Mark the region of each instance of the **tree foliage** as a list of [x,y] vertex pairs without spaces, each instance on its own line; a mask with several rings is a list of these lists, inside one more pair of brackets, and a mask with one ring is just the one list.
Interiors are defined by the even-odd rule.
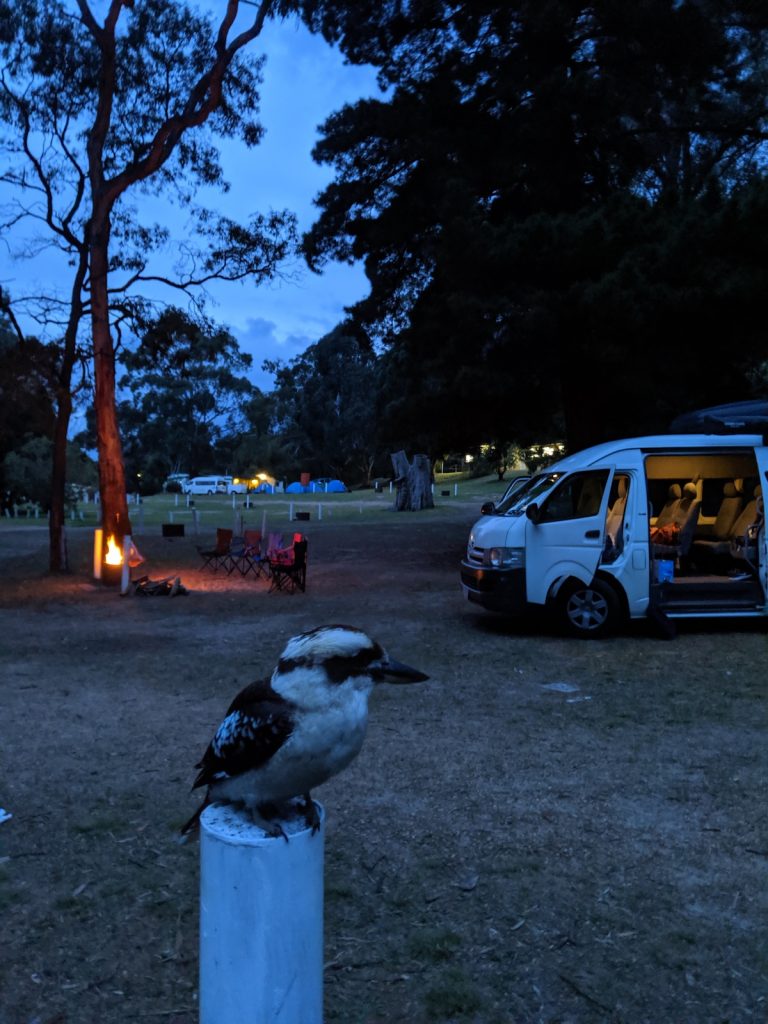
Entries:
[[[335,178],[319,196],[320,217],[305,239],[306,254],[316,268],[328,260],[364,259],[371,293],[351,310],[354,323],[393,350],[392,370],[403,384],[391,412],[431,439],[430,450],[489,441],[529,440],[566,429],[572,444],[588,443],[632,423],[662,428],[682,405],[703,403],[714,387],[723,399],[742,395],[745,367],[766,349],[756,333],[755,306],[766,256],[750,219],[765,203],[762,175],[768,126],[768,14],[748,0],[643,0],[639,3],[519,0],[458,5],[427,0],[356,4],[320,0],[303,4],[304,17],[354,60],[375,63],[387,96],[345,107],[328,119],[313,155],[333,168]],[[700,351],[725,333],[738,340],[738,366],[724,376],[701,369]]]
[[195,320],[179,308],[170,308],[149,325],[136,348],[123,353],[125,371],[119,385],[131,396],[120,402],[119,412],[123,433],[127,475],[131,486],[144,490],[155,491],[169,473],[184,470],[192,475],[222,470],[215,464],[222,444],[233,446],[248,427],[247,407],[256,400],[258,392],[247,377],[252,361],[249,355],[241,352],[234,336],[205,319]]
[[332,475],[343,480],[369,481],[379,449],[377,406],[380,396],[379,368],[374,354],[361,346],[340,327],[324,337],[286,365],[278,362],[264,364],[275,376],[275,418],[283,443],[293,452],[294,468],[318,475]]

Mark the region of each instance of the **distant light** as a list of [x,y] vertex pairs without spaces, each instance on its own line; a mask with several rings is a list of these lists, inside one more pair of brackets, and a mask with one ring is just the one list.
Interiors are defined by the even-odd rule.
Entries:
[[467,453],[464,458],[466,463],[468,464],[474,461],[474,456],[468,453]]

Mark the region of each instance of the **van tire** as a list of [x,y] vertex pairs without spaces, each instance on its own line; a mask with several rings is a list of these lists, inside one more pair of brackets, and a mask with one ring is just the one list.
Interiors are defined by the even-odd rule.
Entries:
[[207,492],[208,495],[213,495],[214,493],[214,491],[209,489]]
[[607,583],[599,579],[594,579],[591,583],[585,584],[580,581],[572,580],[564,584],[557,598],[556,609],[560,623],[569,635],[582,638],[595,638],[604,636],[615,630],[621,615],[620,603],[614,589]]

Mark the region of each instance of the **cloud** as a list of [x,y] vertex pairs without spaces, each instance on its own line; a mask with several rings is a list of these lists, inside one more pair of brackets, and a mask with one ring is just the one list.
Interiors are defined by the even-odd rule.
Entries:
[[274,382],[272,375],[262,369],[263,360],[281,360],[286,362],[298,355],[317,340],[305,334],[283,333],[275,322],[267,319],[248,317],[242,327],[230,326],[232,333],[236,338],[242,350],[253,357],[254,363],[250,377],[257,386],[265,391],[271,390]]

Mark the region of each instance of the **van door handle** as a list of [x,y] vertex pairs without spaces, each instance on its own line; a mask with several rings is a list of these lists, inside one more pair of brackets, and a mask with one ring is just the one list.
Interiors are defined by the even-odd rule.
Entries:
[[585,539],[599,539],[600,535],[600,531],[597,529],[592,530],[585,531]]

